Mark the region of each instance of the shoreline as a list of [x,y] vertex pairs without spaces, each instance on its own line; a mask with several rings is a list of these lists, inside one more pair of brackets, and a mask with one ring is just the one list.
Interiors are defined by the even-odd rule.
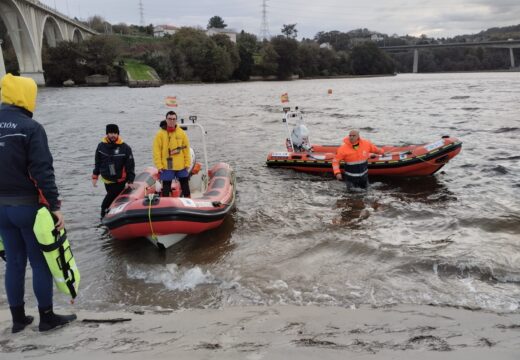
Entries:
[[11,334],[9,309],[0,309],[0,353],[3,360],[37,357],[41,359],[69,359],[73,356],[78,360],[89,359],[96,356],[105,359],[221,359],[321,359],[452,359],[472,360],[483,359],[517,359],[520,346],[520,313],[495,313],[477,310],[421,305],[399,305],[381,308],[362,306],[358,309],[335,307],[278,305],[270,306],[233,307],[218,309],[120,311],[100,312],[77,310],[78,320],[62,328],[44,333],[37,332],[37,319],[21,333]]
[[[221,82],[206,83],[201,81],[188,81],[168,82],[160,81],[162,82],[160,86],[150,86],[153,87],[159,87],[165,85],[203,85],[228,84],[266,82],[278,82],[316,80],[352,79],[395,77],[401,75],[412,75],[415,73],[409,72],[404,73],[386,74],[364,75],[345,75],[327,76],[305,77],[284,80],[274,79],[251,79],[246,81],[236,80],[232,80]],[[136,86],[132,87],[125,83],[121,82],[111,82],[105,85],[93,85],[83,84],[68,86],[63,86],[44,85],[40,87],[53,88],[96,88],[117,87],[140,88],[147,88]],[[435,72],[420,72],[416,75],[456,74],[475,73],[497,73],[520,72],[520,67],[513,69],[501,69],[477,71],[457,71]]]

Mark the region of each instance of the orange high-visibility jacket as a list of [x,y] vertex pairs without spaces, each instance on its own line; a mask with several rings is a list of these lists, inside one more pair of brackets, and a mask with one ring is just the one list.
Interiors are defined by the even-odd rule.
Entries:
[[366,163],[371,153],[383,154],[385,152],[373,144],[368,140],[359,137],[358,147],[354,148],[349,139],[349,137],[345,137],[342,145],[338,149],[336,153],[335,157],[332,162],[333,167],[334,175],[340,174],[340,161],[344,161],[347,168],[349,167]]

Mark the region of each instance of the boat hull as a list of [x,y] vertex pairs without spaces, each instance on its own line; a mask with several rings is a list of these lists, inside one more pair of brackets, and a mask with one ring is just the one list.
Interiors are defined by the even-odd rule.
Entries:
[[[368,176],[395,177],[429,176],[438,171],[448,162],[460,152],[462,147],[462,142],[455,138],[444,137],[434,142],[420,145],[396,146],[380,146],[384,151],[393,154],[389,156],[377,155],[368,160]],[[297,171],[309,173],[332,173],[332,161],[339,146],[331,145],[313,145],[313,152],[272,152],[268,154],[266,163],[268,167],[293,169]],[[345,167],[342,162],[339,167]]]
[[[222,223],[234,205],[235,197],[235,178],[233,170],[228,164],[220,163],[210,169],[207,190],[198,196],[191,199],[176,197],[159,197],[156,193],[155,185],[158,179],[158,171],[154,168],[148,168],[134,180],[134,189],[127,189],[115,199],[103,221],[113,238],[120,240],[125,240],[142,237],[148,238],[156,245],[162,247],[168,247],[190,234],[196,234],[216,228]],[[175,193],[175,187],[180,186],[174,182],[172,192]]]

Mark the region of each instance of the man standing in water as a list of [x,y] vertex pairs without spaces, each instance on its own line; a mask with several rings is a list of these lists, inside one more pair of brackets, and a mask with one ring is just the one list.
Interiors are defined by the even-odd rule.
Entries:
[[46,331],[66,324],[76,319],[76,315],[58,315],[53,312],[53,277],[45,259],[34,231],[36,215],[42,205],[47,206],[54,216],[56,229],[60,230],[64,228],[64,219],[60,209],[59,195],[55,180],[52,156],[49,149],[46,133],[42,125],[32,119],[36,104],[37,86],[33,79],[6,74],[0,81],[1,95],[0,118],[0,161],[2,172],[0,179],[0,234],[5,250],[6,263],[5,280],[6,294],[13,320],[12,333],[20,332],[33,321],[33,317],[25,314],[24,301],[25,273],[28,258],[32,269],[33,290],[38,304],[40,317],[39,330]]
[[161,128],[157,133],[153,142],[153,157],[154,163],[160,174],[160,180],[162,180],[162,196],[170,196],[172,181],[176,178],[178,179],[181,187],[182,194],[186,199],[191,197],[189,182],[189,170],[191,163],[190,143],[187,134],[177,124],[177,114],[173,111],[167,112],[165,122],[161,122]]
[[125,143],[119,135],[119,127],[115,124],[108,124],[106,127],[106,135],[98,145],[95,156],[95,167],[93,171],[92,180],[93,186],[97,186],[98,178],[100,174],[103,180],[107,193],[101,205],[101,218],[104,217],[109,207],[114,200],[124,189],[127,184],[132,185],[135,177],[135,167],[133,155],[130,146]]
[[[375,146],[368,140],[359,137],[359,130],[351,130],[348,137],[344,137],[344,142],[338,149],[332,163],[334,174],[338,180],[343,180],[343,175],[347,186],[347,190],[351,190],[353,188],[359,188],[366,189],[368,186],[368,159],[371,153],[382,154],[385,152],[384,151]],[[340,161],[344,161],[345,165],[345,170],[342,175],[340,168]]]

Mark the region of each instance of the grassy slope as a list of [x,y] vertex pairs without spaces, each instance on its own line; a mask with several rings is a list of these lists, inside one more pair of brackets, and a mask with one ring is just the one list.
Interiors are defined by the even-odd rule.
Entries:
[[129,74],[133,80],[156,80],[151,74],[152,68],[135,60],[129,59],[125,59],[125,63],[124,68]]

